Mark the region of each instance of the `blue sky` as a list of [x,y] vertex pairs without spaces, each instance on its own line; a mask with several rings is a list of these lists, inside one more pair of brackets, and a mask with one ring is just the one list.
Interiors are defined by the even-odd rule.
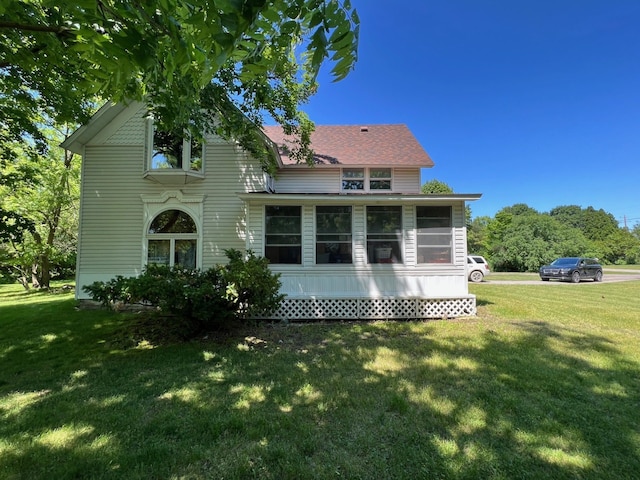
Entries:
[[456,193],[483,193],[483,198],[471,204],[473,216],[493,215],[502,208],[521,202],[543,213],[558,205],[592,206],[613,214],[622,225],[626,214],[628,226],[640,223],[640,3],[636,0],[435,0],[352,0],[361,20],[359,60],[355,70],[346,80],[332,84],[326,68],[320,78],[320,91],[304,109],[317,124],[349,124],[406,123],[435,162],[435,168],[423,170],[422,182],[434,178],[448,183]]

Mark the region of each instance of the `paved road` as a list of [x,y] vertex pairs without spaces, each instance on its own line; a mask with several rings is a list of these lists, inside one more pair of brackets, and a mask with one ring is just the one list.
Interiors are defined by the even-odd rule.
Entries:
[[[640,280],[640,270],[623,270],[628,273],[621,274],[619,270],[609,270],[605,268],[602,283],[611,283],[627,281]],[[562,284],[569,283],[556,281],[543,282],[538,278],[535,277],[531,280],[500,280],[501,272],[493,273],[487,277],[483,283],[502,284],[543,284],[547,285]],[[580,283],[596,283],[589,280]]]

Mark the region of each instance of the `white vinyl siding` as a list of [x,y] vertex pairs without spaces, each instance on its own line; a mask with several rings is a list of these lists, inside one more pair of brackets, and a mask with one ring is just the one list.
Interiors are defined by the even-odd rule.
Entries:
[[[300,200],[296,204],[303,203],[302,214],[302,255],[303,265],[271,265],[272,270],[281,274],[282,292],[293,298],[378,298],[386,296],[431,298],[465,296],[469,295],[466,277],[466,230],[464,226],[464,202],[456,202],[452,208],[453,235],[455,239],[454,250],[455,261],[450,264],[416,264],[415,205],[407,204],[402,206],[403,244],[404,264],[371,264],[367,263],[366,214],[366,204],[358,203],[352,205],[353,225],[353,264],[315,264],[314,201]],[[247,247],[257,252],[264,252],[264,205],[277,200],[279,195],[273,195],[274,201],[264,199],[254,200],[248,199],[249,222]],[[346,199],[342,205],[349,204]]]
[[[278,193],[343,193],[342,186],[341,167],[305,167],[301,166],[293,168],[282,168],[274,182],[274,190]],[[417,194],[421,192],[420,173],[420,168],[392,168],[392,193]],[[373,191],[378,194],[384,191]]]
[[274,182],[274,188],[277,193],[334,193],[339,192],[340,184],[340,169],[326,168],[322,168],[318,167],[314,168],[296,167],[297,168],[281,169]]
[[207,166],[205,178],[198,182],[178,187],[158,184],[143,178],[144,162],[144,118],[138,114],[123,124],[139,135],[137,145],[115,145],[116,140],[132,142],[130,134],[122,135],[118,131],[109,137],[109,145],[86,146],[83,161],[83,181],[81,198],[80,245],[78,256],[78,298],[87,298],[80,286],[99,280],[107,280],[117,275],[132,276],[140,273],[146,261],[145,225],[145,208],[141,196],[160,197],[168,192],[179,190],[180,194],[204,197],[202,209],[202,268],[208,268],[219,263],[226,263],[225,249],[234,248],[243,250],[245,246],[246,218],[245,205],[237,196],[237,192],[264,191],[264,176],[259,162],[248,159],[247,155],[235,145],[214,140],[207,144],[205,161]]

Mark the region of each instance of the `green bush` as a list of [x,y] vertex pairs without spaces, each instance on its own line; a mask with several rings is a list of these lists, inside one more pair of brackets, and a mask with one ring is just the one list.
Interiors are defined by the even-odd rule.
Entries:
[[96,282],[82,288],[96,301],[109,308],[117,308],[123,304],[140,304],[158,307],[160,311],[174,315],[188,322],[195,331],[199,331],[223,327],[233,320],[269,315],[278,308],[284,296],[279,293],[280,286],[279,275],[270,272],[267,259],[257,257],[250,251],[245,255],[237,250],[232,249],[224,251],[230,261],[224,266],[218,265],[205,271],[155,265],[149,265],[140,276],[127,278],[120,276],[106,282]]

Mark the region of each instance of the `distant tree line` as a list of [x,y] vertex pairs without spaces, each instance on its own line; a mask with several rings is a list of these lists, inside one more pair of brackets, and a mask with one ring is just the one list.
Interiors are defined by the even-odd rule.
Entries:
[[486,256],[495,271],[537,271],[539,266],[562,256],[586,256],[598,258],[602,264],[638,264],[640,260],[640,225],[636,225],[633,229],[621,228],[613,215],[601,209],[597,210],[591,206],[584,208],[576,205],[558,206],[547,212],[540,212],[524,204],[517,204],[502,209],[492,218],[486,216],[474,218],[468,225],[468,251]]
[[[494,217],[482,216],[471,219],[471,211],[467,208],[467,235],[469,252],[486,256],[495,271],[535,272],[542,265],[562,256],[586,256],[598,258],[602,264],[640,264],[640,223],[630,229],[620,227],[614,216],[602,209],[597,210],[591,206],[585,208],[575,205],[558,206],[547,212],[540,212],[525,204],[519,203],[501,209]],[[453,193],[452,189],[446,184],[436,179],[424,184],[422,188],[423,193]]]

